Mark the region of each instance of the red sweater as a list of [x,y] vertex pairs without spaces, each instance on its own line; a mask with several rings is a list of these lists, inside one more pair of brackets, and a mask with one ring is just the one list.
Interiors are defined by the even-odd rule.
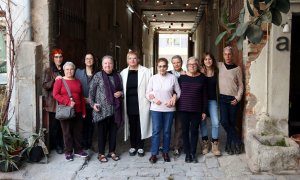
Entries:
[[[75,79],[76,80],[66,80],[67,83],[71,92],[73,99],[75,103],[74,110],[75,108],[75,112],[81,112],[84,117],[86,114],[86,105],[85,100],[84,98],[81,84],[79,80]],[[71,101],[68,95],[68,93],[61,79],[59,79],[55,81],[53,89],[53,97],[57,100],[58,104],[69,105],[71,104]]]

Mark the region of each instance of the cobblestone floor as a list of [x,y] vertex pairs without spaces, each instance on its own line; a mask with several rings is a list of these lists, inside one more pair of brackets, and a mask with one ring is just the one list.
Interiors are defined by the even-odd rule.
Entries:
[[[184,155],[182,155],[176,159],[171,155],[171,162],[164,162],[160,155],[157,164],[150,164],[148,160],[150,156],[149,148],[150,144],[150,140],[146,140],[146,155],[143,157],[136,156],[132,157],[128,155],[129,142],[123,142],[123,132],[119,131],[119,135],[118,148],[117,152],[121,155],[121,160],[116,162],[111,159],[106,163],[100,163],[97,159],[97,153],[90,151],[92,157],[88,160],[76,157],[73,162],[68,162],[64,159],[64,155],[59,155],[54,152],[51,152],[48,164],[26,164],[20,171],[9,173],[0,173],[0,179],[15,179],[50,180],[55,179],[59,180],[64,179],[69,180],[94,180],[98,179],[117,180],[173,180],[202,180],[200,179],[209,180],[217,179],[240,180],[300,180],[300,170],[291,172],[287,172],[284,174],[277,174],[267,173],[253,174],[247,166],[247,160],[245,154],[228,156],[224,151],[224,147],[222,146],[223,155],[220,157],[215,157],[210,153],[204,156],[198,155],[199,163],[184,163]],[[225,132],[221,129],[221,141],[224,145]]]

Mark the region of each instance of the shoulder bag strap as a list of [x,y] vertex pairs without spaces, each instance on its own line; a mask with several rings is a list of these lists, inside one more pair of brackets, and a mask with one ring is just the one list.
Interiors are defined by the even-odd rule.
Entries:
[[73,99],[72,95],[68,86],[65,80],[65,79],[62,78],[62,80],[67,91],[70,98]]

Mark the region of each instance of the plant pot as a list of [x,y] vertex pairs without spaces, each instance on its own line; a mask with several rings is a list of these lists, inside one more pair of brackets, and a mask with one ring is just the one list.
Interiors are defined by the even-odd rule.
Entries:
[[6,161],[1,162],[0,165],[0,171],[3,172],[8,172],[17,171],[20,166],[21,168],[22,163],[21,158],[18,156],[16,156],[12,158],[15,162],[15,163],[18,168],[17,168],[13,165],[9,163],[7,169],[6,169],[5,165]]
[[300,134],[294,134],[296,135],[292,135],[291,138],[293,140],[300,146]]

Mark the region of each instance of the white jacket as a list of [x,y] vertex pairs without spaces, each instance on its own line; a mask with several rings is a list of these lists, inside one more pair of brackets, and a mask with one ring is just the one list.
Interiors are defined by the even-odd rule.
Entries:
[[[138,92],[139,112],[140,117],[141,133],[141,138],[144,139],[148,138],[152,136],[152,122],[150,118],[150,103],[146,97],[146,89],[150,78],[152,74],[150,70],[150,69],[147,68],[143,66],[139,65],[138,70]],[[120,73],[123,81],[124,105],[124,134],[124,138],[125,142],[128,138],[129,134],[129,122],[127,113],[126,100],[126,90],[129,67],[127,67]]]

